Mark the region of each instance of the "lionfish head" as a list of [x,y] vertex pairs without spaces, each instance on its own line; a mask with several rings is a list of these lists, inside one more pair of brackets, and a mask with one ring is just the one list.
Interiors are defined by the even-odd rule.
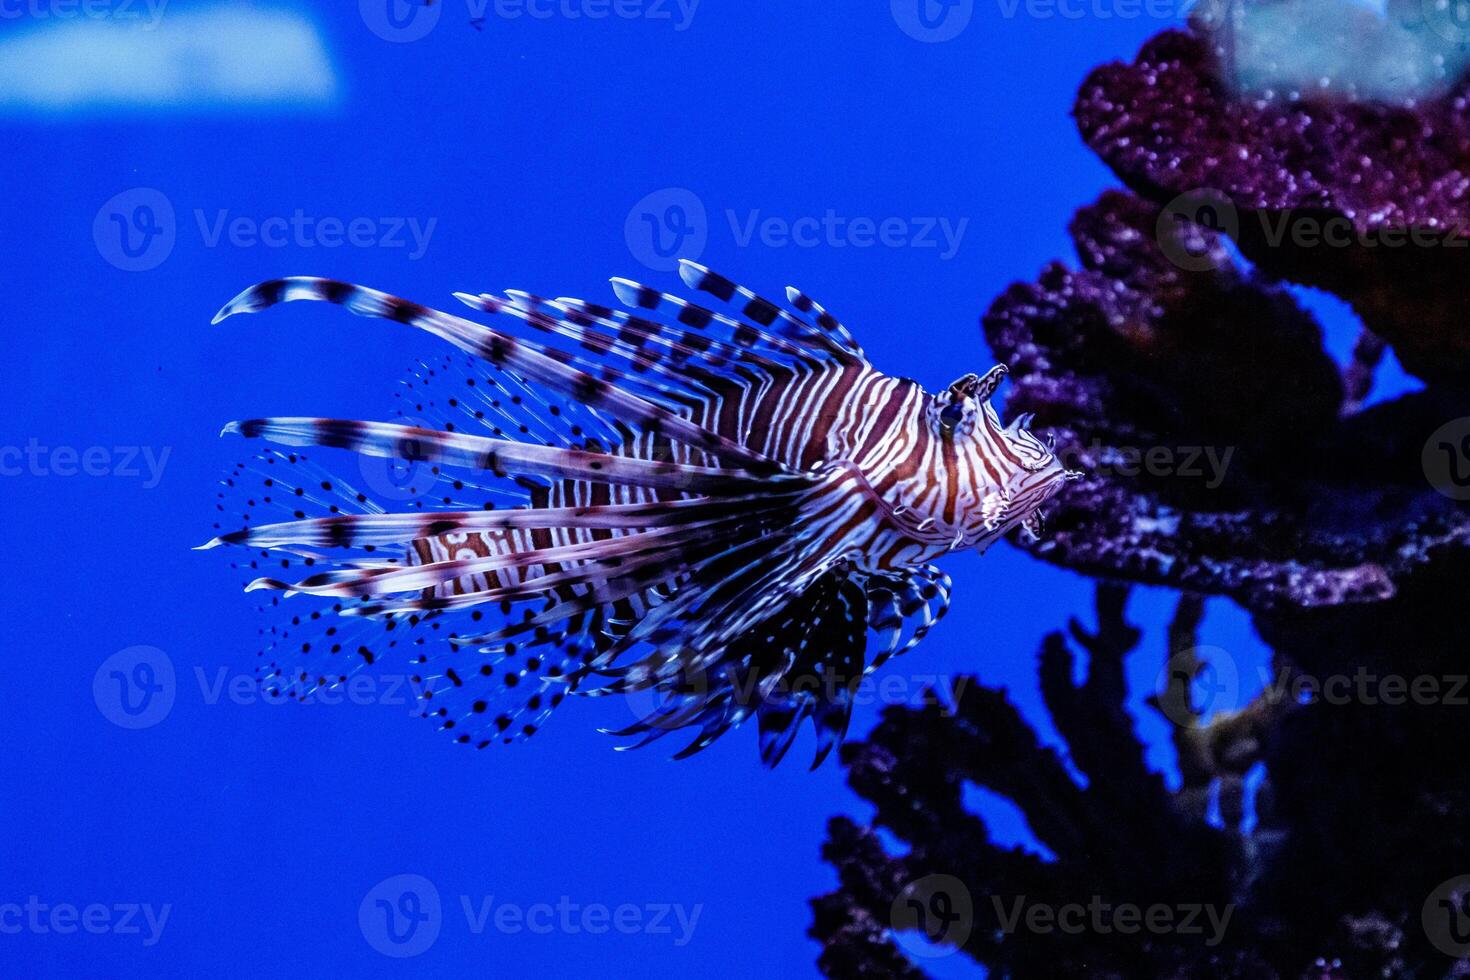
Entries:
[[997,365],[984,375],[966,374],[932,397],[926,411],[928,424],[940,440],[936,485],[945,488],[937,497],[939,514],[933,514],[937,525],[951,527],[956,545],[984,548],[1019,525],[1038,539],[1043,532],[1041,506],[1067,482],[1083,477],[1082,473],[1067,470],[1053,452],[1049,442],[1044,443],[1029,430],[1031,415],[1023,415],[1004,427],[990,401],[1009,371],[1005,365]]

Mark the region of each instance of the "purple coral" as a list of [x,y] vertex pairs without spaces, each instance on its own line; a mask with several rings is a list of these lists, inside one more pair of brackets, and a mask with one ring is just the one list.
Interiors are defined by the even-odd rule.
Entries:
[[1084,139],[1132,190],[1160,204],[1206,189],[1221,193],[1229,211],[1220,218],[1251,262],[1270,275],[1328,290],[1351,302],[1369,327],[1393,343],[1406,368],[1426,380],[1462,383],[1470,369],[1470,333],[1458,329],[1470,268],[1470,114],[1467,110],[1467,81],[1411,106],[1336,101],[1294,102],[1237,97],[1222,76],[1220,62],[1207,39],[1171,30],[1148,42],[1131,65],[1112,64],[1096,69],[1084,83],[1074,111]]
[[[823,855],[839,869],[839,888],[813,902],[823,970],[832,977],[922,976],[922,958],[903,955],[915,930],[1010,977],[1407,977],[1470,976],[1470,903],[1455,877],[1470,870],[1470,773],[1462,754],[1468,704],[1462,617],[1470,566],[1470,329],[1464,326],[1463,226],[1470,220],[1470,128],[1463,83],[1410,106],[1245,97],[1225,82],[1213,45],[1196,35],[1170,31],[1147,43],[1134,65],[1099,68],[1085,83],[1076,111],[1085,138],[1127,184],[1079,211],[1071,226],[1079,264],[1054,263],[997,298],[982,321],[991,348],[1013,370],[1006,414],[1033,413],[1071,465],[1089,474],[1057,498],[1049,539],[1026,546],[1044,560],[1103,580],[1170,586],[1184,593],[1165,644],[1146,645],[1124,616],[1125,586],[1099,585],[1096,629],[1049,635],[1038,659],[1044,699],[1068,752],[1049,750],[1003,692],[971,686],[955,712],[893,708],[866,741],[843,750],[851,785],[877,808],[871,827],[835,818]],[[1210,716],[1194,703],[1192,682],[1213,665],[1196,651],[1203,595],[1226,596],[1243,606],[1273,651],[1273,676],[1299,685]],[[1019,929],[991,899],[1020,895],[1052,907],[1080,901],[1227,905],[1236,917],[1219,944],[1157,929],[1129,937],[1093,928],[1070,934]],[[1152,652],[1164,681],[1150,702],[1170,722],[1183,785],[1173,792],[1147,766],[1125,702],[1124,661]],[[1324,352],[1320,327],[1281,280],[1323,287],[1352,302],[1365,328],[1346,365]],[[961,797],[971,783],[1014,801],[1051,857],[999,846]],[[1376,367],[1389,348],[1429,387],[1367,408]],[[1322,677],[1434,682],[1416,697],[1327,697]],[[1306,245],[1296,230],[1338,220],[1351,232],[1343,247]],[[1211,449],[1219,466],[1185,473],[1183,453]],[[1252,766],[1263,774],[1253,809],[1243,787]],[[1087,653],[1085,682],[1072,682],[1076,648]],[[889,853],[878,831],[903,841],[907,854]]]

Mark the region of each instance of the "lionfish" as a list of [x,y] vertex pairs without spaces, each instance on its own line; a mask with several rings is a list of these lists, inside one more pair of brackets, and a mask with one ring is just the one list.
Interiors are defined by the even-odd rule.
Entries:
[[[611,282],[623,309],[520,292],[454,296],[477,313],[509,317],[560,342],[544,344],[358,285],[310,276],[276,279],[248,288],[224,307],[214,321],[295,300],[320,300],[429,332],[464,352],[417,372],[399,423],[286,416],[231,422],[224,431],[289,447],[340,447],[380,466],[412,467],[422,484],[399,513],[293,451],[270,451],[234,470],[221,497],[244,495],[245,525],[207,543],[248,548],[251,569],[310,567],[303,578],[258,577],[246,588],[272,590],[272,606],[298,592],[331,600],[268,630],[270,662],[259,671],[270,694],[299,697],[342,682],[389,647],[409,646],[420,710],[461,743],[480,746],[532,736],[567,694],[622,694],[642,705],[635,723],[611,734],[650,741],[675,730],[695,730],[676,758],[693,755],[754,714],[763,763],[779,763],[807,718],[817,734],[815,768],[845,736],[858,681],[919,642],[948,609],[952,582],[931,562],[952,551],[985,547],[1016,528],[1041,535],[1041,506],[1072,474],[1028,429],[1029,417],[1004,427],[989,401],[1008,372],[1004,365],[962,377],[938,394],[873,369],[850,331],[809,295],[788,287],[786,308],[688,260],[680,276],[708,307],[620,277]],[[287,509],[291,521],[252,524],[251,509]]]

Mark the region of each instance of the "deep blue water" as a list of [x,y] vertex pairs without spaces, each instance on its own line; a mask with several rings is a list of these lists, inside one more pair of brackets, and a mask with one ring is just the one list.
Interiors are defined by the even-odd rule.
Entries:
[[[8,369],[0,442],[9,693],[0,723],[6,831],[0,887],[0,974],[7,976],[815,976],[807,900],[836,884],[817,853],[830,815],[869,815],[833,763],[809,773],[810,735],[774,773],[760,767],[753,731],[736,732],[690,762],[670,763],[665,747],[623,754],[594,729],[632,719],[614,702],[571,703],[531,742],[474,754],[415,719],[394,682],[374,682],[338,704],[268,706],[250,692],[256,618],[224,558],[189,550],[209,538],[218,477],[245,449],[216,435],[226,420],[273,414],[385,418],[405,366],[439,350],[431,338],[313,304],[209,326],[214,310],[250,282],[289,273],[340,276],[444,307],[451,291],[518,289],[604,300],[608,275],[629,275],[672,286],[642,215],[661,223],[662,241],[764,291],[798,283],[853,325],[877,366],[936,386],[991,363],[976,320],[1001,288],[1070,253],[1067,218],[1113,180],[1082,145],[1068,116],[1076,86],[1094,63],[1126,56],[1167,21],[1141,16],[1044,17],[985,0],[953,39],[918,41],[918,3],[821,4],[705,0],[694,8],[627,0],[608,18],[596,0],[559,0],[550,17],[488,15],[477,30],[467,0],[442,0],[415,19],[387,20],[386,6],[169,2],[155,25],[125,18],[121,1],[88,17],[63,2],[0,3],[0,143]],[[1090,584],[1005,548],[948,562],[958,587],[952,616],[916,652],[885,668],[908,690],[961,671],[1007,687],[1051,737],[1035,691],[1034,654],[1043,633],[1090,609]],[[372,912],[394,875],[422,875],[442,899],[437,936],[414,958],[385,957]],[[1248,661],[1260,652],[1242,616],[1218,604],[1207,622],[1211,642]],[[148,646],[156,692],[118,688],[111,656]],[[1134,606],[1156,649],[1173,597],[1148,592]],[[1031,840],[1013,811],[985,803],[1003,839]],[[1158,720],[1138,710],[1159,766],[1170,764]],[[1141,701],[1157,663],[1140,656],[1133,668]],[[926,964],[940,976],[974,975],[955,957]],[[867,732],[880,706],[862,704],[851,731]],[[523,923],[514,910],[573,908]]]

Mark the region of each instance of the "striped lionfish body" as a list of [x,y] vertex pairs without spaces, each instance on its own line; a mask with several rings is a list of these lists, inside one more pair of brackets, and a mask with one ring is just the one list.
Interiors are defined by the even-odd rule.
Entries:
[[[248,588],[325,597],[342,619],[314,609],[271,635],[267,688],[296,696],[336,684],[387,646],[411,645],[423,711],[466,745],[528,737],[567,694],[623,694],[640,707],[635,723],[614,734],[652,739],[686,727],[695,733],[679,757],[698,751],[754,714],[764,762],[778,763],[807,717],[818,733],[817,764],[845,734],[856,684],[867,673],[916,644],[948,607],[950,580],[930,563],[950,551],[985,547],[1017,527],[1040,534],[1040,506],[1071,476],[1021,420],[1005,428],[988,401],[1005,376],[1005,366],[963,377],[938,395],[873,369],[846,328],[807,295],[788,288],[786,309],[687,261],[683,281],[711,299],[703,306],[630,281],[612,280],[623,309],[520,293],[455,295],[474,311],[513,319],[548,338],[539,342],[355,285],[297,277],[262,283],[239,294],[215,319],[298,299],[322,300],[428,331],[469,356],[420,373],[416,383],[450,390],[431,400],[409,388],[414,424],[278,417],[231,423],[225,430],[291,447],[331,447],[416,468],[425,489],[397,513],[293,452],[270,452],[226,481],[251,510],[284,505],[292,520],[248,525],[209,542],[250,548],[249,567],[273,570]],[[281,571],[303,565],[311,571],[295,580]]]

